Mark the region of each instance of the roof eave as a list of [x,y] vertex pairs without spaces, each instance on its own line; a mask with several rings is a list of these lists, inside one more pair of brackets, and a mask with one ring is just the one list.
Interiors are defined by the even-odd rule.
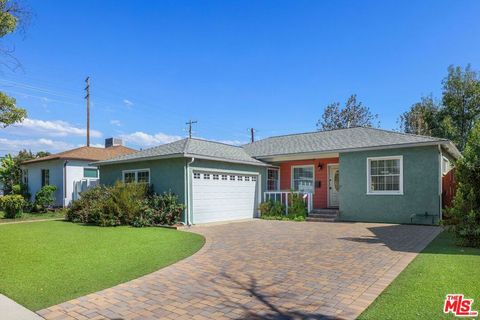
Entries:
[[184,154],[180,153],[175,153],[177,154],[151,156],[147,157],[142,157],[127,159],[123,159],[113,160],[115,159],[98,161],[89,164],[97,166],[108,165],[125,163],[129,163],[143,161],[147,161],[164,159],[175,158],[180,158],[184,157]]
[[224,158],[208,156],[193,154],[184,154],[185,157],[200,159],[209,160],[213,161],[226,162],[242,164],[257,166],[265,167],[270,166],[270,165],[259,160],[256,160],[259,162],[248,161],[236,160]]

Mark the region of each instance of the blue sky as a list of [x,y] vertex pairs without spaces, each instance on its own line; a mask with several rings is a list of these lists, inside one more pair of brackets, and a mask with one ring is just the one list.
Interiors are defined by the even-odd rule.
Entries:
[[18,104],[28,109],[29,117],[23,124],[0,130],[0,154],[26,148],[56,152],[84,144],[85,121],[84,80],[88,74],[92,79],[92,142],[99,146],[107,136],[123,137],[129,147],[143,148],[171,141],[186,136],[185,123],[188,119],[197,120],[194,136],[233,143],[248,142],[247,128],[256,127],[258,138],[281,134],[312,131],[325,106],[333,101],[345,101],[352,92],[380,118],[382,128],[394,129],[399,115],[423,95],[441,96],[441,83],[449,64],[464,65],[470,62],[475,69],[480,69],[480,25],[478,21],[480,2],[472,1],[170,1],[31,1],[26,2],[36,14],[25,35],[18,34],[4,38],[1,45],[15,48],[15,55],[21,62],[24,69],[13,72],[4,68],[0,76],[0,89],[16,97]]

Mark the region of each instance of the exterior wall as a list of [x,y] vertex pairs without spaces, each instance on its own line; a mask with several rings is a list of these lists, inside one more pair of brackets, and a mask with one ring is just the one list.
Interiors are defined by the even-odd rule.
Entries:
[[[340,154],[340,219],[346,221],[357,221],[399,223],[410,223],[410,214],[422,214],[426,212],[430,214],[439,215],[440,211],[440,171],[439,153],[437,147],[426,147],[404,148],[344,153]],[[403,156],[403,195],[367,195],[367,157],[398,156]],[[417,217],[413,223],[431,223],[431,217],[424,219]]]
[[46,161],[24,165],[23,164],[22,168],[28,169],[28,190],[31,195],[31,201],[35,201],[35,194],[42,188],[41,181],[41,170],[46,169],[50,170],[49,175],[49,184],[57,187],[55,194],[55,206],[63,206],[63,196],[64,192],[63,177],[63,160],[53,160],[49,161]]
[[75,182],[80,181],[84,179],[84,168],[91,168],[95,169],[97,167],[89,165],[90,161],[68,160],[66,171],[66,191],[64,195],[65,197],[65,205],[69,205],[73,199],[74,188]]
[[155,192],[160,193],[171,191],[179,197],[179,201],[185,202],[184,191],[185,182],[184,177],[184,169],[187,159],[179,158],[174,159],[168,159],[143,161],[128,163],[123,163],[108,165],[104,165],[100,167],[100,184],[112,185],[117,181],[122,181],[123,179],[122,170],[144,169],[150,169],[150,181]]
[[[280,190],[291,190],[292,166],[301,165],[313,165],[314,167],[315,187],[313,197],[313,208],[316,209],[328,208],[328,164],[335,164],[339,162],[339,158],[329,158],[323,159],[302,160],[283,162],[279,164],[280,170]],[[319,164],[322,164],[322,169],[318,168]],[[320,187],[318,187],[318,182],[320,182]]]

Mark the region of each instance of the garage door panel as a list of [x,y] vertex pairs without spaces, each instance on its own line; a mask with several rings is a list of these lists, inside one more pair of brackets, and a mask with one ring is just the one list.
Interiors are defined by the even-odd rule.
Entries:
[[[256,190],[257,186],[256,177],[251,175],[235,175],[235,180],[230,180],[231,174],[220,172],[208,172],[194,171],[193,188],[193,222],[196,223],[233,220],[237,219],[252,218],[254,214],[256,202]],[[221,180],[222,175],[226,175],[228,180]],[[219,179],[213,179],[213,175],[218,175]],[[204,179],[206,174],[211,179]],[[237,177],[242,176],[241,180]],[[244,177],[248,177],[248,180]]]

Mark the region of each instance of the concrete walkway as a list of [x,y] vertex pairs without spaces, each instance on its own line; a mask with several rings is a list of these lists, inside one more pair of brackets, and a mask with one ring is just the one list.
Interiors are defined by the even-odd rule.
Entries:
[[135,280],[39,311],[40,315],[48,319],[279,319],[354,319],[380,294],[427,244],[441,231],[440,227],[354,223],[320,223],[253,220],[247,222],[193,227],[190,231],[202,234],[207,238],[206,245],[196,254],[175,264]]
[[31,311],[20,305],[14,301],[1,294],[0,295],[0,319],[5,320],[42,320],[42,318],[35,313]]

